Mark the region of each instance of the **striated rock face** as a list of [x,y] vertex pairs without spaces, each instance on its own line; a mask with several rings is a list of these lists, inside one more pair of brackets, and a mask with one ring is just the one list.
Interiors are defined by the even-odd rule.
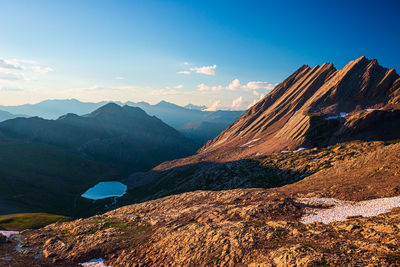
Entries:
[[[398,110],[400,106],[400,78],[394,69],[387,69],[378,65],[377,61],[362,57],[348,63],[342,70],[336,70],[333,65],[328,63],[312,68],[308,66],[303,66],[272,90],[267,96],[252,107],[233,124],[217,137],[207,143],[200,151],[198,158],[237,159],[260,153],[267,153],[296,148],[300,146],[316,146],[334,144],[339,141],[360,140],[388,140],[400,135],[400,114]],[[252,141],[251,145],[243,145]]]

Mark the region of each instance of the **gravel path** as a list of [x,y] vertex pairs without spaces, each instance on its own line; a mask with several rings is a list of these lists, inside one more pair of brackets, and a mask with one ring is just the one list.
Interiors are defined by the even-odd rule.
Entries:
[[321,207],[314,207],[306,208],[306,214],[301,218],[300,222],[307,224],[315,222],[320,222],[326,224],[336,221],[345,221],[347,217],[356,216],[371,217],[386,213],[392,209],[400,206],[400,197],[392,197],[388,198],[381,198],[359,202],[345,201],[333,198],[302,198],[296,199],[296,202],[306,205],[315,206],[323,206]]

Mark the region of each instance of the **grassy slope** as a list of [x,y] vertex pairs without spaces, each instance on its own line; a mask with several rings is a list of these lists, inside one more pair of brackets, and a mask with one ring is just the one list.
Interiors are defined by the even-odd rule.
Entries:
[[[79,199],[80,194],[96,183],[101,180],[107,180],[119,178],[117,172],[101,164],[86,159],[58,148],[44,144],[24,142],[8,141],[0,143],[0,214],[4,214],[18,212],[45,212],[68,215],[78,215],[88,212],[84,204],[89,201],[83,201]],[[81,204],[77,207],[77,201]]]
[[59,222],[66,222],[71,220],[71,218],[64,216],[45,213],[17,213],[19,214],[0,215],[0,229],[10,230],[14,230],[19,231],[27,229],[38,229],[52,223]]

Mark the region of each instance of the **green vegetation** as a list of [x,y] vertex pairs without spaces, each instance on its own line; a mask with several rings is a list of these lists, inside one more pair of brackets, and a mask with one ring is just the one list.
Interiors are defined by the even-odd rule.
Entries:
[[56,222],[63,222],[70,221],[71,218],[64,216],[52,214],[44,213],[17,213],[19,214],[0,215],[0,228],[7,230],[12,230],[19,231],[29,229],[37,229]]

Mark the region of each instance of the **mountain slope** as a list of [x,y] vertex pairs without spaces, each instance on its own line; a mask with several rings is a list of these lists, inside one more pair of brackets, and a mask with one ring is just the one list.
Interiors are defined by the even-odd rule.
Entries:
[[[122,266],[133,262],[140,265],[164,265],[259,266],[365,266],[369,265],[382,266],[397,266],[400,262],[398,257],[400,236],[398,225],[400,221],[400,209],[394,209],[383,214],[366,218],[359,216],[326,224],[319,223],[305,224],[301,220],[311,209],[328,210],[327,205],[305,205],[297,198],[304,189],[312,196],[318,196],[322,187],[332,197],[344,197],[344,199],[364,200],[380,196],[389,197],[398,195],[399,180],[398,171],[400,151],[400,143],[377,148],[375,152],[368,153],[368,149],[356,159],[347,159],[332,168],[321,171],[301,181],[288,186],[276,189],[242,189],[218,191],[199,191],[181,194],[116,209],[105,214],[71,222],[51,225],[45,228],[24,233],[23,236],[26,247],[31,248],[32,257],[40,251],[44,256],[43,263],[77,264],[95,258],[104,258],[107,265]],[[341,180],[350,191],[344,195],[339,186],[334,187],[339,191],[331,190],[337,178],[327,187],[326,182],[336,170],[346,169],[347,176]],[[372,189],[384,181],[377,195]],[[367,183],[359,182],[369,175]],[[385,161],[384,170],[379,168]],[[340,145],[335,149],[342,149],[344,145]],[[363,169],[366,163],[370,169]],[[350,166],[352,172],[347,171]],[[371,171],[378,168],[378,172]]]
[[0,110],[0,122],[7,120],[12,119],[19,117],[28,117],[27,115],[17,114],[19,115],[13,114],[11,113],[6,111]]
[[94,214],[87,208],[91,208],[89,201],[78,201],[79,196],[89,188],[98,182],[106,179],[111,180],[120,178],[119,172],[104,165],[82,157],[78,155],[56,147],[45,144],[18,140],[0,137],[0,214],[5,214],[21,212],[45,212],[75,216],[78,215],[87,215]]
[[85,116],[70,114],[65,115],[56,120],[46,120],[38,117],[30,118],[20,118],[0,123],[0,131],[7,137],[44,143],[67,149],[81,155],[119,169],[124,173],[146,170],[164,161],[189,155],[195,151],[197,145],[188,140],[178,132],[155,117],[150,117],[142,109],[128,106],[121,107],[116,104],[110,103]]
[[230,125],[225,123],[205,122],[200,121],[198,122],[190,122],[176,129],[179,131],[185,136],[196,142],[201,145],[206,143],[207,141],[212,139],[219,135],[221,132],[229,126]]
[[312,68],[308,66],[303,66],[278,85],[266,96],[252,107],[235,122],[217,137],[205,144],[198,154],[194,157],[180,161],[180,164],[202,160],[234,160],[260,154],[276,152],[284,150],[293,150],[301,146],[305,147],[324,146],[351,140],[388,140],[398,138],[400,134],[400,78],[394,69],[387,69],[379,66],[376,60],[370,60],[362,57],[348,63],[342,70],[336,70],[332,64],[328,63]]

